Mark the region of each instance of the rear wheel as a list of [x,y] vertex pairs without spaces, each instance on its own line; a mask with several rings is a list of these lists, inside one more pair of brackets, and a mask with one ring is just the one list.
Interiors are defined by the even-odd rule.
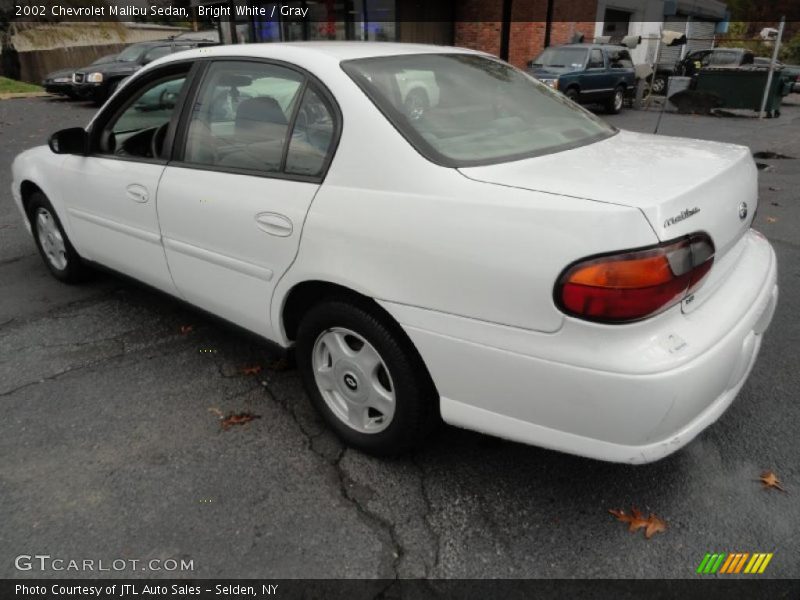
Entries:
[[66,283],[77,283],[85,280],[90,272],[79,256],[70,242],[51,204],[45,195],[40,192],[34,192],[31,197],[28,206],[28,213],[32,228],[36,245],[43,260],[53,276]]
[[666,92],[667,84],[667,78],[663,75],[657,75],[653,78],[651,89],[652,93],[658,95],[662,95]]
[[301,321],[297,336],[296,359],[304,386],[314,406],[333,430],[349,445],[372,454],[387,456],[401,454],[421,445],[438,422],[437,394],[421,359],[402,331],[387,317],[367,303],[343,297],[326,301],[312,308]]
[[613,114],[617,114],[623,109],[625,88],[622,86],[620,86],[615,89],[613,94],[606,103],[606,109],[608,113]]

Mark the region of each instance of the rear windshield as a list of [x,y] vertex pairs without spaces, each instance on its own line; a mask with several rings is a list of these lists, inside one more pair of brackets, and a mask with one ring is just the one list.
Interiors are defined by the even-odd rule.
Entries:
[[463,54],[416,54],[345,61],[341,65],[393,124],[419,152],[437,164],[453,167],[462,167],[505,162],[559,151],[595,142],[615,134],[615,129],[524,73],[505,63],[487,57]]

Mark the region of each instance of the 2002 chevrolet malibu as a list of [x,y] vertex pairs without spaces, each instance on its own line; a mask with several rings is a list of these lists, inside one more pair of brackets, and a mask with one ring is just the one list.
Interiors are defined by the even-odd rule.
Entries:
[[13,194],[48,268],[60,281],[77,282],[94,262],[129,275],[294,350],[307,393],[328,424],[350,445],[378,454],[400,453],[424,440],[440,417],[448,423],[514,440],[604,460],[639,463],[657,460],[685,445],[726,410],[749,375],[777,301],[775,253],[764,237],[750,228],[757,205],[757,170],[746,147],[619,131],[517,69],[480,52],[405,44],[325,43],[217,47],[179,53],[152,63],[124,84],[86,127],[54,133],[49,145],[22,153],[13,164]]

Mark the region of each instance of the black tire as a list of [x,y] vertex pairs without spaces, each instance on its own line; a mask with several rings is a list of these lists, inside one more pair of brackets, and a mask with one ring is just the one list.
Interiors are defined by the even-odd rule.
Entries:
[[[430,437],[430,433],[440,422],[438,407],[438,395],[426,368],[412,344],[400,327],[387,315],[367,301],[345,296],[328,299],[310,309],[303,318],[298,329],[295,356],[303,384],[312,404],[328,424],[347,445],[377,456],[396,456],[417,448]],[[359,335],[372,346],[385,366],[394,395],[394,413],[386,428],[378,432],[364,433],[353,428],[335,413],[324,399],[314,373],[314,353],[318,338],[335,328],[348,330]]]
[[624,86],[618,86],[614,91],[613,95],[606,101],[605,106],[606,111],[610,114],[617,114],[621,111],[624,104],[625,89]]
[[[72,284],[83,282],[89,278],[91,271],[82,260],[70,242],[56,213],[46,196],[40,192],[34,192],[31,196],[27,208],[28,215],[31,225],[35,244],[46,266],[54,277],[65,283]],[[65,263],[60,269],[48,255],[43,245],[43,239],[47,237],[40,222],[40,211],[44,211],[51,218],[63,241],[64,250],[63,256]]]
[[653,94],[658,95],[665,95],[667,87],[667,80],[666,76],[662,75],[656,75],[652,82],[651,90]]
[[579,92],[577,88],[572,87],[567,89],[564,93],[567,98],[572,101],[578,103],[579,99]]

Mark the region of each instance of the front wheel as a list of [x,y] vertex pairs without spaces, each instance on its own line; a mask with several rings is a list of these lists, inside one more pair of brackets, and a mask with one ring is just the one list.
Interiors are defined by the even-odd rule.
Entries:
[[579,93],[577,89],[575,88],[569,88],[564,92],[567,98],[572,101],[577,103],[579,99]]
[[375,455],[394,456],[416,448],[426,439],[438,421],[438,396],[420,357],[400,328],[377,308],[345,297],[326,301],[312,308],[301,321],[297,336],[296,358],[304,386],[312,403],[328,424],[348,445]]
[[66,283],[77,283],[85,280],[89,274],[89,270],[71,244],[52,206],[46,196],[39,192],[35,192],[32,196],[28,205],[28,212],[37,248],[48,269],[54,277]]
[[615,89],[613,94],[611,98],[607,101],[606,105],[606,109],[608,113],[613,114],[618,114],[621,110],[623,106],[624,102],[624,95],[625,89],[621,85]]

